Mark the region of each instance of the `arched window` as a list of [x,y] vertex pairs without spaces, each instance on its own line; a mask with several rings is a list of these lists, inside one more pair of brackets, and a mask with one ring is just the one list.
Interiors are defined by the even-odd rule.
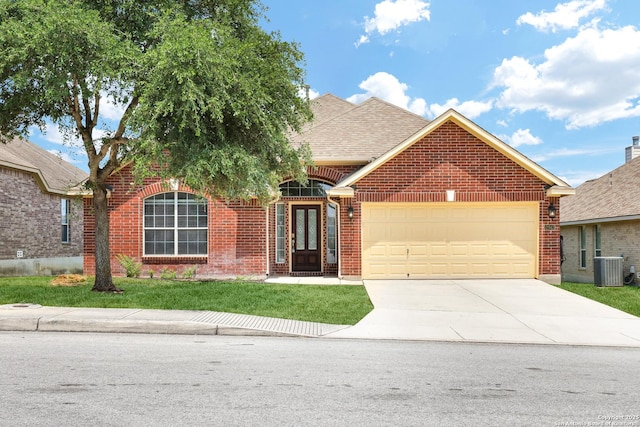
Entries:
[[208,218],[207,211],[207,201],[189,193],[179,192],[166,192],[147,198],[144,202],[144,255],[207,255]]
[[284,183],[279,186],[280,191],[283,197],[326,197],[326,191],[332,187],[330,184],[316,180],[309,180],[307,185],[305,186],[296,181],[289,181]]

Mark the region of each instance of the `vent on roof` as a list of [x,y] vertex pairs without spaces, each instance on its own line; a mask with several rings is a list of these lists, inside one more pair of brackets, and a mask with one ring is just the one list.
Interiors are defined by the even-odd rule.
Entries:
[[632,146],[626,147],[625,152],[625,163],[626,163],[639,156],[640,156],[640,136],[633,136],[632,139]]

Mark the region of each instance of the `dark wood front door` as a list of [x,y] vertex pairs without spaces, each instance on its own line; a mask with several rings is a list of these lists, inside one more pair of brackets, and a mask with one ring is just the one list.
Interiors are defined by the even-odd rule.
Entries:
[[308,205],[294,205],[292,211],[293,220],[292,241],[292,270],[298,272],[316,272],[321,271],[321,236],[319,224],[320,222],[320,206]]

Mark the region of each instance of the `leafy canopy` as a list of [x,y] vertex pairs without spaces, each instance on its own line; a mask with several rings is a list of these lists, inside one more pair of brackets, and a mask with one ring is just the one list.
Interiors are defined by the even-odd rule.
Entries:
[[[287,132],[298,130],[310,118],[309,101],[298,96],[303,85],[302,55],[295,44],[282,41],[278,33],[266,33],[258,24],[264,9],[253,0],[159,0],[145,1],[123,0],[0,0],[0,131],[6,136],[27,135],[33,125],[44,129],[48,120],[65,127],[80,137],[89,158],[90,184],[98,186],[119,167],[130,161],[139,177],[158,175],[179,178],[195,190],[228,197],[257,197],[266,199],[284,175],[304,180],[303,164],[310,159],[305,147],[293,148],[287,141]],[[113,120],[113,108],[103,111],[106,99],[120,108],[115,121],[105,121],[102,116]]]

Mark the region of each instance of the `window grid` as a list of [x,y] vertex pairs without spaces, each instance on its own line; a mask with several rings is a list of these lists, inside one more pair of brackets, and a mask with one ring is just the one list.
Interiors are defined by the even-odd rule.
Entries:
[[171,192],[156,195],[146,199],[144,203],[144,255],[207,255],[208,216],[206,200],[198,199],[194,194],[178,192]]
[[309,180],[307,185],[305,186],[296,181],[289,181],[284,183],[279,186],[280,191],[283,197],[326,197],[326,191],[332,187],[331,185],[321,181],[315,180]]
[[285,206],[282,202],[276,205],[276,262],[281,264],[285,262],[285,238],[286,234],[285,225]]
[[594,226],[594,254],[597,258],[598,257],[602,256],[601,243],[601,228],[600,224],[598,224]]

